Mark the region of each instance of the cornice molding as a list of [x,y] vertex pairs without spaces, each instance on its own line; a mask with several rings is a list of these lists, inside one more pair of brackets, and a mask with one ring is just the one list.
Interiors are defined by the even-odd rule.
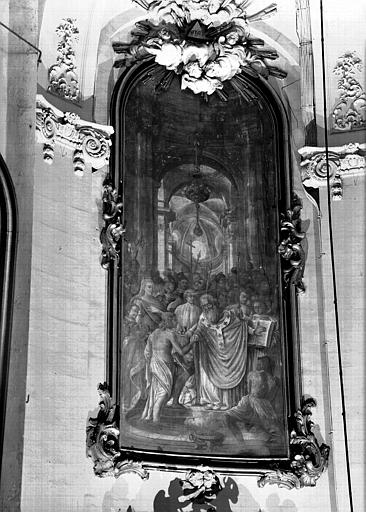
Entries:
[[[343,178],[365,174],[366,164],[366,143],[350,143],[342,146],[328,147],[329,170],[331,190],[333,200],[341,200],[343,196]],[[302,171],[302,180],[305,187],[318,188],[327,184],[326,147],[312,147],[306,146],[298,150],[302,160],[300,164]]]
[[62,112],[51,104],[41,95],[37,95],[36,104],[36,135],[38,143],[43,143],[43,157],[45,162],[51,165],[54,159],[54,150],[56,143],[60,146],[73,151],[73,164],[74,170],[77,175],[83,175],[86,165],[98,170],[109,163],[111,140],[111,136],[114,132],[113,127],[106,125],[101,125],[82,120],[77,114],[68,112]]

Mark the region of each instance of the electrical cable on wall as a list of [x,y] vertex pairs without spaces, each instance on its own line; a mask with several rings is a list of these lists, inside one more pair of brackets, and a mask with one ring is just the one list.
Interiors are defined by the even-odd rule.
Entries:
[[35,50],[37,53],[38,54],[37,65],[41,63],[42,62],[41,57],[42,57],[42,53],[40,49],[24,38],[19,34],[6,25],[2,22],[0,20],[0,26],[4,27],[7,30],[12,34],[25,43]]
[[338,361],[340,386],[342,410],[342,415],[344,436],[347,477],[348,490],[350,507],[350,511],[354,512],[350,463],[346,412],[344,388],[343,369],[340,332],[336,277],[334,251],[332,213],[331,200],[330,174],[329,155],[328,130],[327,116],[326,81],[324,37],[324,22],[323,1],[320,0],[321,44],[322,68],[323,107],[324,115],[324,138],[327,178],[327,193],[328,215],[328,221],[330,249],[332,276],[335,320],[336,337]]

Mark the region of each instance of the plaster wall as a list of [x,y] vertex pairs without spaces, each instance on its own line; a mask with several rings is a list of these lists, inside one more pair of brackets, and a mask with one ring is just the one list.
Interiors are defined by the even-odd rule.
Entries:
[[[333,285],[330,256],[330,243],[326,191],[321,189],[320,203],[322,207],[322,244],[321,255],[324,283],[324,314],[325,336],[323,341],[328,359],[331,421],[328,434],[332,440],[333,452],[332,458],[333,462],[337,504],[339,510],[348,510],[348,480],[346,468],[345,435],[343,421],[343,411],[345,415],[348,439],[349,458],[354,505],[354,510],[363,510],[365,506],[364,486],[365,476],[364,451],[365,437],[365,410],[363,396],[365,385],[365,374],[364,370],[365,354],[365,260],[364,256],[365,238],[365,177],[344,179],[343,200],[331,203],[335,264],[335,276],[339,322],[340,351],[338,351],[335,324]],[[344,384],[344,412],[341,400],[339,367],[338,362],[339,353],[342,360],[342,376]]]
[[104,380],[105,292],[105,272],[99,264],[100,247],[99,238],[99,213],[103,169],[96,174],[87,171],[82,178],[75,175],[70,154],[56,150],[55,159],[52,167],[42,161],[41,145],[37,145],[37,158],[35,168],[34,200],[36,205],[33,218],[33,246],[28,369],[27,374],[27,395],[22,498],[22,510],[32,512],[36,510],[48,511],[54,508],[64,511],[83,510],[83,501],[90,478],[90,468],[85,456],[85,425],[88,412],[97,403],[96,385]]
[[[14,303],[11,334],[8,340],[10,361],[8,371],[8,393],[6,408],[4,447],[1,471],[0,509],[5,512],[16,510],[20,502],[20,484],[21,480],[24,418],[24,405],[26,394],[27,351],[32,244],[33,178],[35,122],[34,100],[36,92],[37,76],[37,54],[25,43],[0,26],[0,77],[1,82],[0,107],[0,150],[7,166],[15,189],[19,222],[17,227],[18,241],[14,287]],[[1,21],[34,45],[36,44],[38,31],[37,0],[19,0],[1,1],[0,3]],[[27,19],[27,25],[23,26],[25,15]]]

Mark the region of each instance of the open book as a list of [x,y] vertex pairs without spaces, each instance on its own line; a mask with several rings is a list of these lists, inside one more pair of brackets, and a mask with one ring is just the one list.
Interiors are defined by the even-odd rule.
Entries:
[[256,346],[266,348],[270,345],[271,340],[276,323],[275,321],[267,317],[268,318],[258,315],[253,315],[252,319],[254,324],[253,326],[256,330],[258,327],[264,331],[259,334],[254,334],[250,335],[248,341],[248,345],[252,346]]

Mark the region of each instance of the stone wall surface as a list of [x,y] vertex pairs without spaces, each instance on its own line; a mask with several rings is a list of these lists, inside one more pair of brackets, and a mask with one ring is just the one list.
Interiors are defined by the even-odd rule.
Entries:
[[[1,26],[0,31],[0,81],[1,85],[0,116],[0,150],[10,174],[15,191],[17,201],[18,233],[18,243],[16,257],[16,271],[14,283],[14,303],[11,329],[9,339],[8,396],[6,402],[4,445],[1,473],[0,509],[5,512],[16,510],[19,506],[21,497],[20,487],[22,470],[22,464],[24,417],[24,405],[26,397],[27,351],[28,340],[32,242],[33,182],[35,126],[34,102],[37,82],[37,53],[27,44]],[[18,0],[0,2],[1,21],[32,44],[36,45],[38,32],[37,0]],[[25,16],[28,22],[24,26]]]
[[46,165],[41,158],[41,146],[37,145],[38,152],[35,170],[35,208],[33,220],[33,247],[29,347],[27,383],[28,402],[26,409],[26,418],[22,506],[23,510],[35,511],[41,497],[42,510],[48,510],[55,506],[60,510],[81,510],[84,495],[83,488],[87,485],[90,468],[85,457],[85,426],[88,409],[97,403],[96,385],[104,380],[105,292],[105,272],[99,265],[100,248],[99,235],[101,184],[104,174],[102,170],[93,175],[89,171],[80,178],[73,173],[71,156],[56,150],[53,166]]

